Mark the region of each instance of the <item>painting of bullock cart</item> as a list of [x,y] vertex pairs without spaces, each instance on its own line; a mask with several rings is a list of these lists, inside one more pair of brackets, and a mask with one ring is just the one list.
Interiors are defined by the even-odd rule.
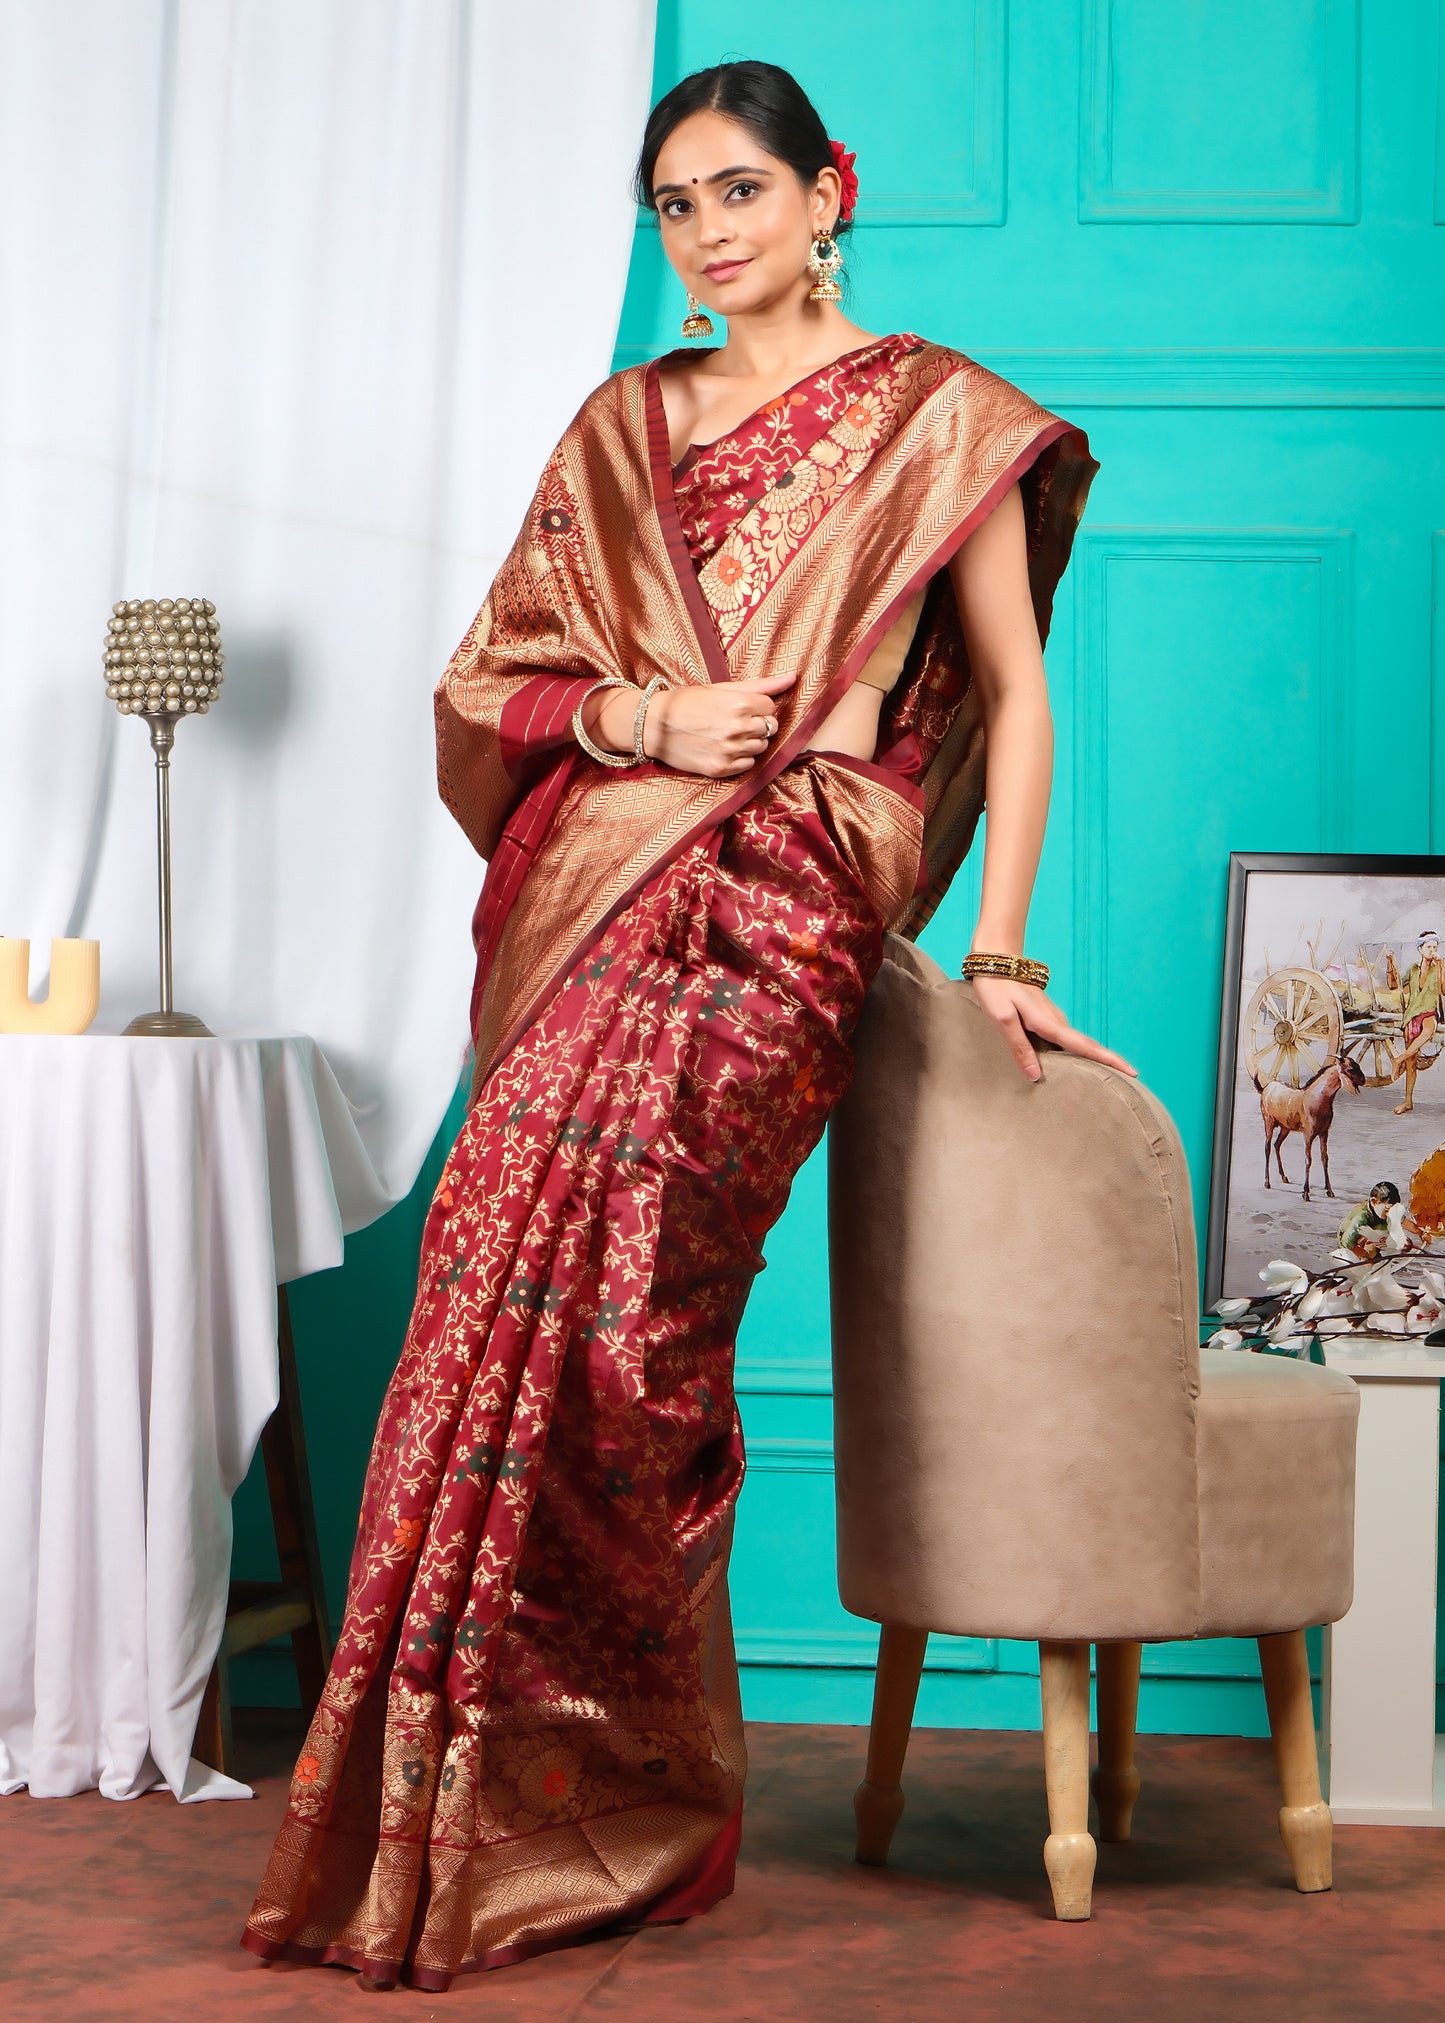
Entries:
[[1406,1278],[1445,1273],[1445,1070],[1434,1072],[1445,1046],[1445,857],[1233,855],[1231,859],[1205,1289],[1205,1302],[1256,1300],[1281,1259],[1314,1275],[1400,1260]]

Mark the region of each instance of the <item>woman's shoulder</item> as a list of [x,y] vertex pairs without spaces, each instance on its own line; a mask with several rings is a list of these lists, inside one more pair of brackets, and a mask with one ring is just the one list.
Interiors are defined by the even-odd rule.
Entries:
[[951,381],[963,395],[970,408],[986,410],[995,418],[1021,419],[1036,415],[1042,422],[1050,414],[1027,391],[957,346],[916,336],[920,364],[925,366],[928,377],[935,387]]

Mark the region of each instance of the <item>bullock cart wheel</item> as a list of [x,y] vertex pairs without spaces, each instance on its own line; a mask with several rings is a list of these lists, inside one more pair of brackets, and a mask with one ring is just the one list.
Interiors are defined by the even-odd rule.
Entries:
[[1271,973],[1256,989],[1246,1010],[1244,1024],[1245,1059],[1252,1074],[1260,1084],[1276,1081],[1298,1089],[1339,1053],[1344,1026],[1338,997],[1326,978],[1314,970],[1290,968]]

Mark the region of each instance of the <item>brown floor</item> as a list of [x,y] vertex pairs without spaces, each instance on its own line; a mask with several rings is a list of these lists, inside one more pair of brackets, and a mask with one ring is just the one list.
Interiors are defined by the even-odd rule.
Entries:
[[909,1755],[909,1803],[888,1871],[861,1870],[851,1862],[849,1795],[860,1771],[862,1733],[848,1728],[754,1726],[747,1821],[737,1894],[702,1920],[581,1947],[459,1983],[442,1998],[407,1990],[376,1998],[340,1969],[259,1968],[234,1942],[282,1804],[297,1732],[286,1716],[242,1715],[242,1773],[257,1780],[257,1802],[179,1807],[165,1794],[117,1805],[90,1794],[67,1801],[0,1800],[0,2019],[106,2023],[111,2019],[316,2019],[357,2015],[357,2004],[387,1998],[406,2018],[497,2016],[533,2023],[694,2023],[724,2018],[744,2023],[929,2023],[929,2019],[1167,2019],[1247,2019],[1247,2023],[1400,2023],[1445,2017],[1445,1831],[1338,1829],[1334,1894],[1305,1898],[1293,1892],[1278,1839],[1267,1743],[1144,1738],[1139,1753],[1145,1788],[1132,1847],[1101,1849],[1093,1922],[1065,1927],[1051,1921],[1040,1853],[1045,1828],[1037,1735],[920,1731]]

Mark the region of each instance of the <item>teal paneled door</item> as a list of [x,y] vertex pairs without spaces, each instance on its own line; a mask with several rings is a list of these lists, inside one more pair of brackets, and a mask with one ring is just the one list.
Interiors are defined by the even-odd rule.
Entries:
[[[1048,652],[1060,734],[1056,800],[1031,933],[1075,1019],[1131,1054],[1181,1122],[1201,1202],[1207,1191],[1226,861],[1229,850],[1445,850],[1445,619],[1431,624],[1432,581],[1445,573],[1445,132],[1440,5],[1424,0],[915,0],[906,9],[860,0],[718,9],[706,0],[660,0],[656,84],[739,53],[783,62],[815,95],[829,128],[859,154],[860,225],[848,245],[852,313],[871,330],[911,328],[975,354],[1087,428],[1102,467]],[[748,1711],[761,1718],[865,1719],[873,1633],[837,1608],[832,1560],[826,1241],[822,1161],[814,1159],[773,1238],[740,1345],[740,1389],[752,1456],[736,1556],[735,1601]],[[1152,1652],[1142,1718],[1156,1728],[1262,1732],[1263,1706],[1248,1648],[1215,1643]],[[1037,1720],[1030,1653],[1016,1646],[938,1641],[920,1718],[1006,1726]],[[646,224],[638,230],[618,363],[674,345],[683,299]],[[969,865],[925,938],[937,959],[955,965],[969,937],[978,873]]]

